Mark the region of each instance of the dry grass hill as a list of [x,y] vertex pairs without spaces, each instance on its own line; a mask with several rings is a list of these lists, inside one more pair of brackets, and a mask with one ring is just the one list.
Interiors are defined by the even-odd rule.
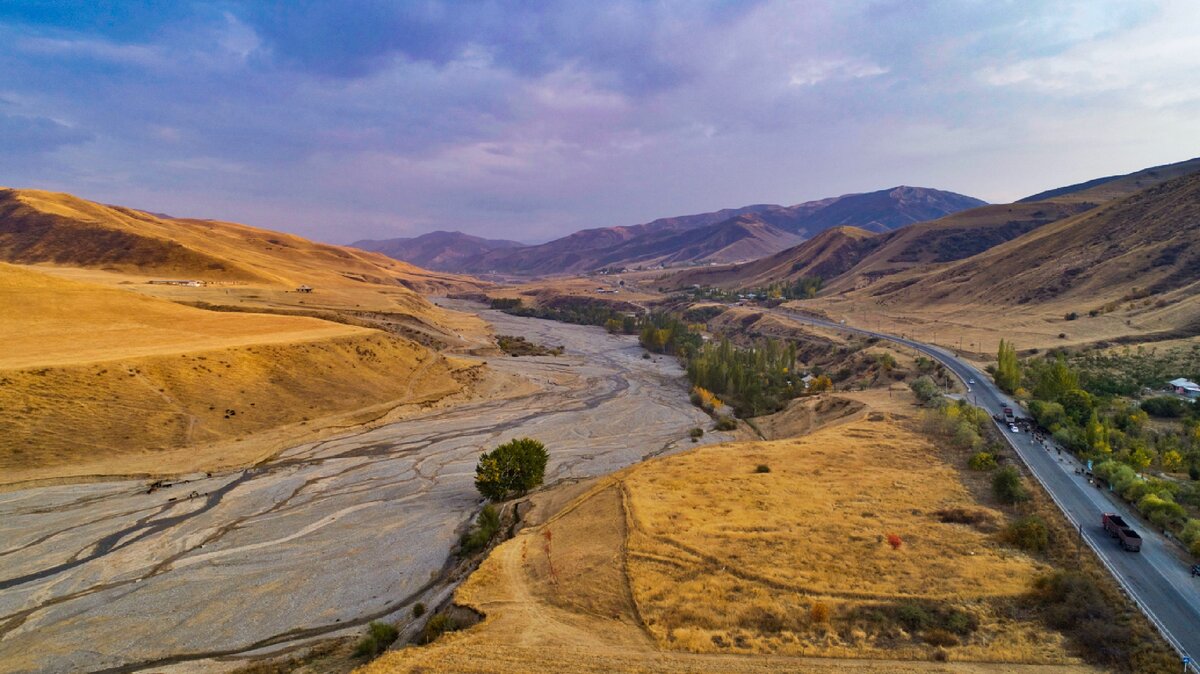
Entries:
[[982,303],[1016,305],[1062,304],[1075,307],[1078,312],[1111,311],[1126,303],[1152,298],[1156,309],[1195,299],[1200,278],[1200,174],[1191,174],[1151,187],[1126,198],[1055,223],[973,257],[928,274],[903,289],[874,293],[890,303]]
[[123,289],[63,279],[29,268],[0,263],[0,340],[7,346],[0,356],[0,463],[0,483],[101,474],[158,474],[210,469],[258,460],[280,448],[281,443],[319,431],[323,426],[368,421],[403,403],[430,403],[465,390],[476,374],[467,365],[380,331],[304,317],[205,311]]
[[[485,615],[482,623],[424,646],[392,651],[364,669],[369,674],[400,672],[698,672],[984,672],[1093,672],[1073,655],[1067,640],[1018,607],[1019,599],[1052,564],[1000,543],[994,533],[1010,515],[976,499],[978,478],[960,472],[961,457],[950,457],[913,428],[911,397],[873,391],[833,408],[837,417],[804,438],[712,446],[646,462],[581,487],[569,486],[535,497],[530,523],[513,539],[499,545],[457,591],[456,601]],[[950,628],[920,627],[912,615],[945,619]],[[965,525],[941,513],[969,513]],[[888,535],[900,536],[899,548],[889,544]]]
[[131,209],[98,204],[66,194],[31,190],[0,189],[0,261],[92,268],[169,279],[184,279],[276,285],[285,287],[342,285],[352,283],[398,286],[419,292],[461,291],[480,285],[470,278],[431,272],[378,254],[345,247],[316,243],[297,236],[227,222],[169,218]]

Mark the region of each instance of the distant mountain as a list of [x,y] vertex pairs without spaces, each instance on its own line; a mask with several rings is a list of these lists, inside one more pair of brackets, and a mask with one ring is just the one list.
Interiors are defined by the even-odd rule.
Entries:
[[[1175,178],[1200,172],[1200,160],[1192,160],[1050,190],[1012,204],[980,206],[879,234],[855,228],[827,229],[826,233],[794,247],[748,263],[673,272],[658,280],[662,287],[682,288],[695,284],[735,288],[760,286],[776,281],[793,280],[801,276],[822,276],[826,295],[860,290],[882,298],[910,286],[925,274],[963,260],[974,259],[1001,245],[1029,237],[1043,228],[1115,202]],[[826,225],[830,220],[819,221],[837,210],[837,202],[809,216]],[[861,196],[874,200],[879,193]],[[870,213],[865,204],[858,213]]]
[[642,266],[702,264],[738,261],[772,254],[810,238],[831,227],[855,226],[876,232],[887,232],[907,225],[982,205],[983,201],[955,193],[925,188],[903,186],[869,193],[844,195],[790,206],[759,204],[705,213],[661,219],[639,225],[584,230],[541,245],[490,251],[463,260],[451,270],[478,273],[554,274],[583,272],[610,266]]
[[378,240],[362,240],[351,243],[352,247],[380,253],[392,258],[411,263],[423,268],[447,271],[455,269],[464,260],[479,256],[491,251],[518,248],[526,245],[515,241],[486,239],[458,232],[434,231],[415,237]]

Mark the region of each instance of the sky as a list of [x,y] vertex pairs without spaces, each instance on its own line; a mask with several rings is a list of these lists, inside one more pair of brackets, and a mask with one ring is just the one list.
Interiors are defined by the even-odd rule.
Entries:
[[310,0],[8,0],[0,3],[0,185],[70,192],[89,199],[181,216],[227,219],[338,243],[451,229],[492,238],[543,241],[583,228],[633,224],[663,217],[756,203],[785,204],[906,184],[950,190],[1001,203],[1049,188],[1200,156],[1200,3],[1193,0],[901,0],[711,1],[347,0],[339,3]]

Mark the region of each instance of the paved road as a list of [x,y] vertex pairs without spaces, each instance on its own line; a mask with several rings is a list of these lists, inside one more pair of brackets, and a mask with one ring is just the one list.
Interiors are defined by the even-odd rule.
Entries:
[[[1089,484],[1078,464],[1065,453],[1061,455],[1034,444],[1029,434],[1013,432],[1003,425],[998,425],[1003,434],[1068,518],[1115,576],[1180,653],[1200,657],[1200,579],[1190,577],[1189,565],[1179,548],[1144,523],[1135,527],[1145,539],[1140,553],[1125,552],[1101,527],[1101,513],[1119,511],[1131,522],[1137,522],[1132,511],[1103,490]],[[1020,409],[981,372],[947,350],[901,337],[845,325],[784,310],[772,310],[796,321],[886,339],[917,350],[940,361],[966,384],[972,401],[994,415],[1001,414],[1004,406]]]
[[[408,613],[409,605],[445,590],[430,583],[443,568],[460,526],[480,504],[472,483],[477,454],[513,437],[530,436],[544,441],[551,453],[547,481],[607,473],[657,453],[693,446],[687,430],[708,424],[708,418],[688,402],[682,372],[673,358],[644,359],[636,341],[591,328],[481,311],[500,333],[567,347],[564,357],[491,359],[492,368],[536,384],[530,393],[443,409],[374,430],[298,446],[253,469],[203,476],[148,495],[145,481],[124,481],[38,488],[0,494],[0,672],[177,671],[218,669],[254,650],[286,648],[304,640],[359,630],[369,620]],[[728,436],[713,432],[704,441],[720,441]]]

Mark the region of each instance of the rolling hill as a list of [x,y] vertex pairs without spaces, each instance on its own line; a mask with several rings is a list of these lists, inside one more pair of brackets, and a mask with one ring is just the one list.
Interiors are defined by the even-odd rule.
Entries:
[[856,226],[877,232],[884,232],[984,204],[981,200],[949,192],[924,188],[902,186],[870,193],[845,195],[788,206],[759,204],[692,215],[664,218],[640,225],[587,229],[541,245],[491,250],[447,265],[448,270],[475,273],[548,274],[579,273],[607,267],[705,264],[739,261],[769,255],[813,237],[832,226]]
[[465,390],[474,376],[470,366],[384,332],[306,317],[202,310],[138,293],[130,287],[114,287],[60,278],[33,268],[0,263],[0,370],[0,465],[0,485],[33,479],[109,474],[168,474],[250,463],[326,428],[367,422],[399,404],[431,402]]
[[486,239],[458,232],[434,231],[415,237],[378,240],[362,240],[351,243],[351,247],[383,254],[394,259],[410,263],[426,269],[441,270],[453,270],[465,260],[495,250],[518,248],[526,245],[515,241]]
[[1152,297],[1165,304],[1195,296],[1200,275],[1200,173],[1175,178],[1106,205],[1054,223],[975,256],[930,273],[903,288],[875,294],[893,303],[980,303],[1015,305],[1070,303],[1082,311],[1103,310],[1105,304]]
[[62,193],[0,188],[0,261],[27,264],[46,264],[99,269],[159,278],[252,283],[291,287],[303,284],[329,286],[364,283],[405,288],[417,292],[461,291],[479,286],[473,279],[428,271],[377,253],[313,242],[298,236],[226,222],[164,217],[132,209],[99,204]]

